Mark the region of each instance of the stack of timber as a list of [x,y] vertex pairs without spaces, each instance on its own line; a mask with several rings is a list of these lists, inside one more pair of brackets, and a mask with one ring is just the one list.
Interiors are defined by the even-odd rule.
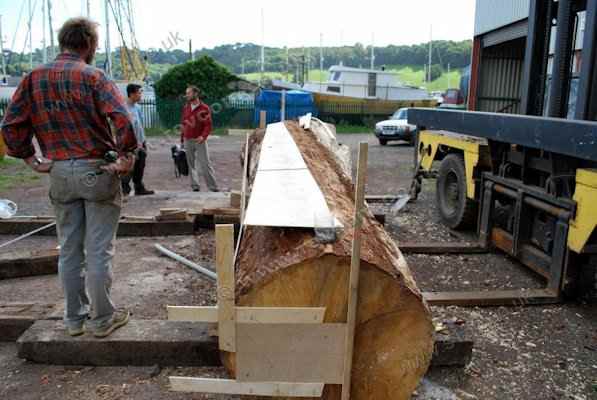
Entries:
[[[285,122],[286,126],[298,148],[305,163],[320,189],[331,212],[343,226],[335,242],[326,244],[319,241],[312,229],[244,225],[235,264],[235,288],[237,305],[256,307],[325,307],[324,323],[346,323],[351,249],[355,200],[353,182],[340,165],[338,157],[311,132],[316,126],[304,131],[296,122]],[[365,210],[363,217],[360,278],[353,363],[351,378],[351,400],[376,399],[409,399],[429,366],[433,350],[433,328],[429,309],[417,286],[402,254],[390,237],[369,211]],[[248,153],[248,183],[251,190],[258,170],[264,130],[258,130],[250,137]],[[322,399],[341,399],[341,385],[325,385]],[[222,353],[223,360],[229,371],[235,371],[234,353]],[[312,368],[305,365],[297,368]]]

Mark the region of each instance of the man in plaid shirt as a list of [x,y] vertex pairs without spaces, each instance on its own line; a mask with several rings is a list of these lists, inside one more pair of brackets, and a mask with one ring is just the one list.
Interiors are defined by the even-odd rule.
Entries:
[[[90,65],[94,57],[98,42],[97,25],[84,17],[67,20],[60,30],[58,36],[61,53],[54,62],[36,68],[23,79],[12,99],[1,126],[3,137],[10,156],[23,159],[36,172],[50,174],[50,198],[55,211],[60,248],[59,273],[65,296],[65,311],[64,320],[69,334],[76,336],[84,333],[86,328],[98,337],[104,337],[128,322],[129,312],[116,310],[110,298],[112,260],[114,255],[114,242],[121,209],[121,189],[119,176],[131,170],[134,160],[132,153],[137,146],[131,119],[122,96],[113,82],[100,70]],[[34,135],[45,158],[38,158],[32,140]],[[117,162],[107,162],[105,155],[112,151],[118,154]],[[111,132],[108,119],[112,122],[116,133]]]

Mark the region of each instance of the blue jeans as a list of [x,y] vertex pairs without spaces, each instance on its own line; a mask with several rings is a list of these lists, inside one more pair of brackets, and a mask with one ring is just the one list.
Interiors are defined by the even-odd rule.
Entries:
[[119,178],[98,168],[106,163],[102,160],[69,160],[55,162],[50,173],[50,198],[55,210],[60,251],[58,270],[65,297],[65,307],[64,322],[68,328],[77,328],[87,321],[87,326],[93,330],[108,322],[114,313],[115,308],[110,298],[110,291],[112,280],[112,261],[114,254],[114,244],[121,208],[121,190]]

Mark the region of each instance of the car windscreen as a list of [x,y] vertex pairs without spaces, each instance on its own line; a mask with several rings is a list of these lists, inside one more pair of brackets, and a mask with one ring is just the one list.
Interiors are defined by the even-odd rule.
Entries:
[[402,109],[397,111],[393,114],[392,119],[397,120],[406,120],[407,118],[407,111],[406,109]]

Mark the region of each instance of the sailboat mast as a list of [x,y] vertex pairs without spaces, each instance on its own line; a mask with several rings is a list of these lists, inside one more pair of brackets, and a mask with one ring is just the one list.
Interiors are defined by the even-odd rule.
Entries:
[[2,29],[2,15],[0,15],[0,55],[2,62],[2,72],[5,77],[6,75],[6,62],[4,52],[3,42]]
[[47,49],[46,38],[46,6],[45,2],[42,1],[42,27],[43,31],[42,38],[42,61],[44,64],[47,63],[48,59]]
[[48,25],[50,37],[50,51],[49,55],[50,59],[54,59],[54,35],[52,21],[52,7],[51,0],[47,0]]
[[263,84],[264,80],[265,64],[265,30],[264,11],[262,7],[261,12],[261,27],[262,43],[261,50],[260,71],[260,84]]
[[111,56],[110,35],[110,30],[109,23],[110,19],[109,8],[109,0],[104,0],[105,10],[105,15],[106,37],[105,45],[106,59],[106,74],[112,79],[112,60]]
[[370,68],[373,70],[375,67],[375,61],[374,38],[374,34],[372,34],[371,52]]
[[323,79],[323,67],[324,63],[323,52],[323,33],[320,33],[320,71],[319,75],[320,87],[320,92],[322,91]]
[[34,69],[33,68],[33,55],[32,34],[32,26],[33,12],[31,2],[31,0],[28,0],[28,6],[29,16],[28,25],[29,33],[28,31],[29,43],[29,58],[30,70]]
[[433,38],[432,29],[432,24],[430,27],[430,38],[429,45],[428,64],[428,82],[431,82],[431,76],[432,56],[432,36]]

